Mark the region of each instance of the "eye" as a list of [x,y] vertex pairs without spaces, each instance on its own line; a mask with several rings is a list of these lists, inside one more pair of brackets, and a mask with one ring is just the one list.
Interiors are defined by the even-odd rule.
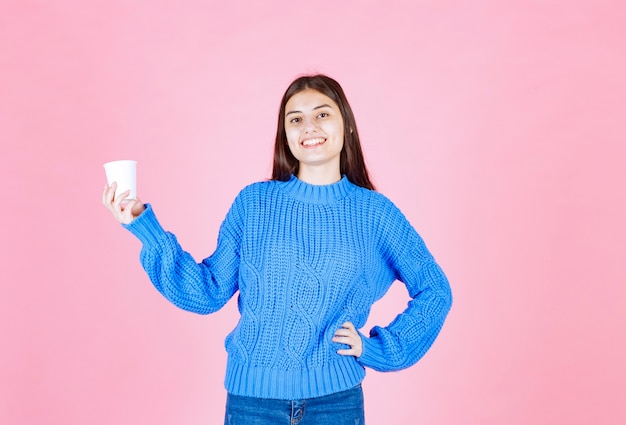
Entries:
[[329,113],[327,112],[321,112],[318,116],[318,118],[325,118],[329,116]]
[[299,117],[295,117],[289,120],[289,122],[293,124],[299,123],[301,120],[301,118]]

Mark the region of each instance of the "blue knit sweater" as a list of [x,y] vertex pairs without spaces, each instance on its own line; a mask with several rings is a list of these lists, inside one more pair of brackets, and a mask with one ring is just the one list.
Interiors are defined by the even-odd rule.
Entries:
[[[126,227],[142,241],[141,261],[155,287],[172,303],[185,310],[205,314],[217,311],[239,290],[240,321],[225,341],[228,357],[225,386],[230,393],[254,397],[281,399],[301,399],[321,396],[349,389],[363,380],[366,366],[381,371],[399,370],[414,364],[425,354],[440,331],[452,301],[448,281],[418,234],[399,210],[382,194],[353,185],[346,177],[332,185],[314,186],[293,177],[288,182],[270,181],[251,184],[239,193],[221,226],[215,253],[198,263],[181,248],[174,235],[163,230],[149,204],[144,212]],[[412,299],[405,310],[386,327],[373,327],[368,338],[363,335],[363,353],[359,358],[339,355],[335,351],[346,347],[330,340],[343,322],[350,321],[359,329],[366,323],[372,304],[382,297],[395,280],[404,282]]]

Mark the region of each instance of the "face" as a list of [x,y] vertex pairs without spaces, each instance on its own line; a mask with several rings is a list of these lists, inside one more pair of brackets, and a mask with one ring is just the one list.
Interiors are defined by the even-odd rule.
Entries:
[[330,174],[340,176],[340,154],[342,150],[344,141],[344,123],[338,105],[330,98],[315,90],[307,89],[292,96],[285,105],[285,130],[290,151],[299,162],[299,175],[315,170]]

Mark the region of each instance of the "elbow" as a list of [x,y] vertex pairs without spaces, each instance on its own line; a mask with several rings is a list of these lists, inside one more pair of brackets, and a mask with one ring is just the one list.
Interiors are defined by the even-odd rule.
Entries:
[[185,311],[201,315],[207,315],[215,312],[221,308],[224,304],[216,304],[208,302],[202,299],[194,299],[194,297],[182,297],[177,294],[168,294],[166,297],[173,305]]
[[442,295],[443,301],[447,312],[451,309],[453,302],[453,296],[451,288],[449,284],[447,284],[445,289]]
[[188,302],[174,302],[175,305],[181,309],[189,312],[201,315],[208,315],[213,313],[219,310],[223,305],[223,304],[218,305],[214,305],[205,303],[192,303]]
[[453,303],[453,296],[452,292],[451,287],[447,278],[442,274],[442,279],[440,279],[440,283],[437,288],[436,293],[437,298],[439,298],[439,302],[442,310],[445,312],[444,315],[445,316],[451,308]]

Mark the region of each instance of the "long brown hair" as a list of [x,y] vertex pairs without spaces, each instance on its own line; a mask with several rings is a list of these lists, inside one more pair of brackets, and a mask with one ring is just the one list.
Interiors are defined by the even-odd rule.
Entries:
[[371,190],[375,190],[366,167],[354,116],[343,90],[337,81],[327,76],[320,74],[299,77],[290,84],[282,98],[279,112],[274,154],[272,180],[288,181],[292,174],[297,175],[299,167],[299,162],[293,155],[288,147],[285,129],[285,112],[286,104],[292,96],[306,89],[313,89],[332,99],[338,106],[344,122],[344,142],[340,157],[340,173],[346,176],[352,183]]

